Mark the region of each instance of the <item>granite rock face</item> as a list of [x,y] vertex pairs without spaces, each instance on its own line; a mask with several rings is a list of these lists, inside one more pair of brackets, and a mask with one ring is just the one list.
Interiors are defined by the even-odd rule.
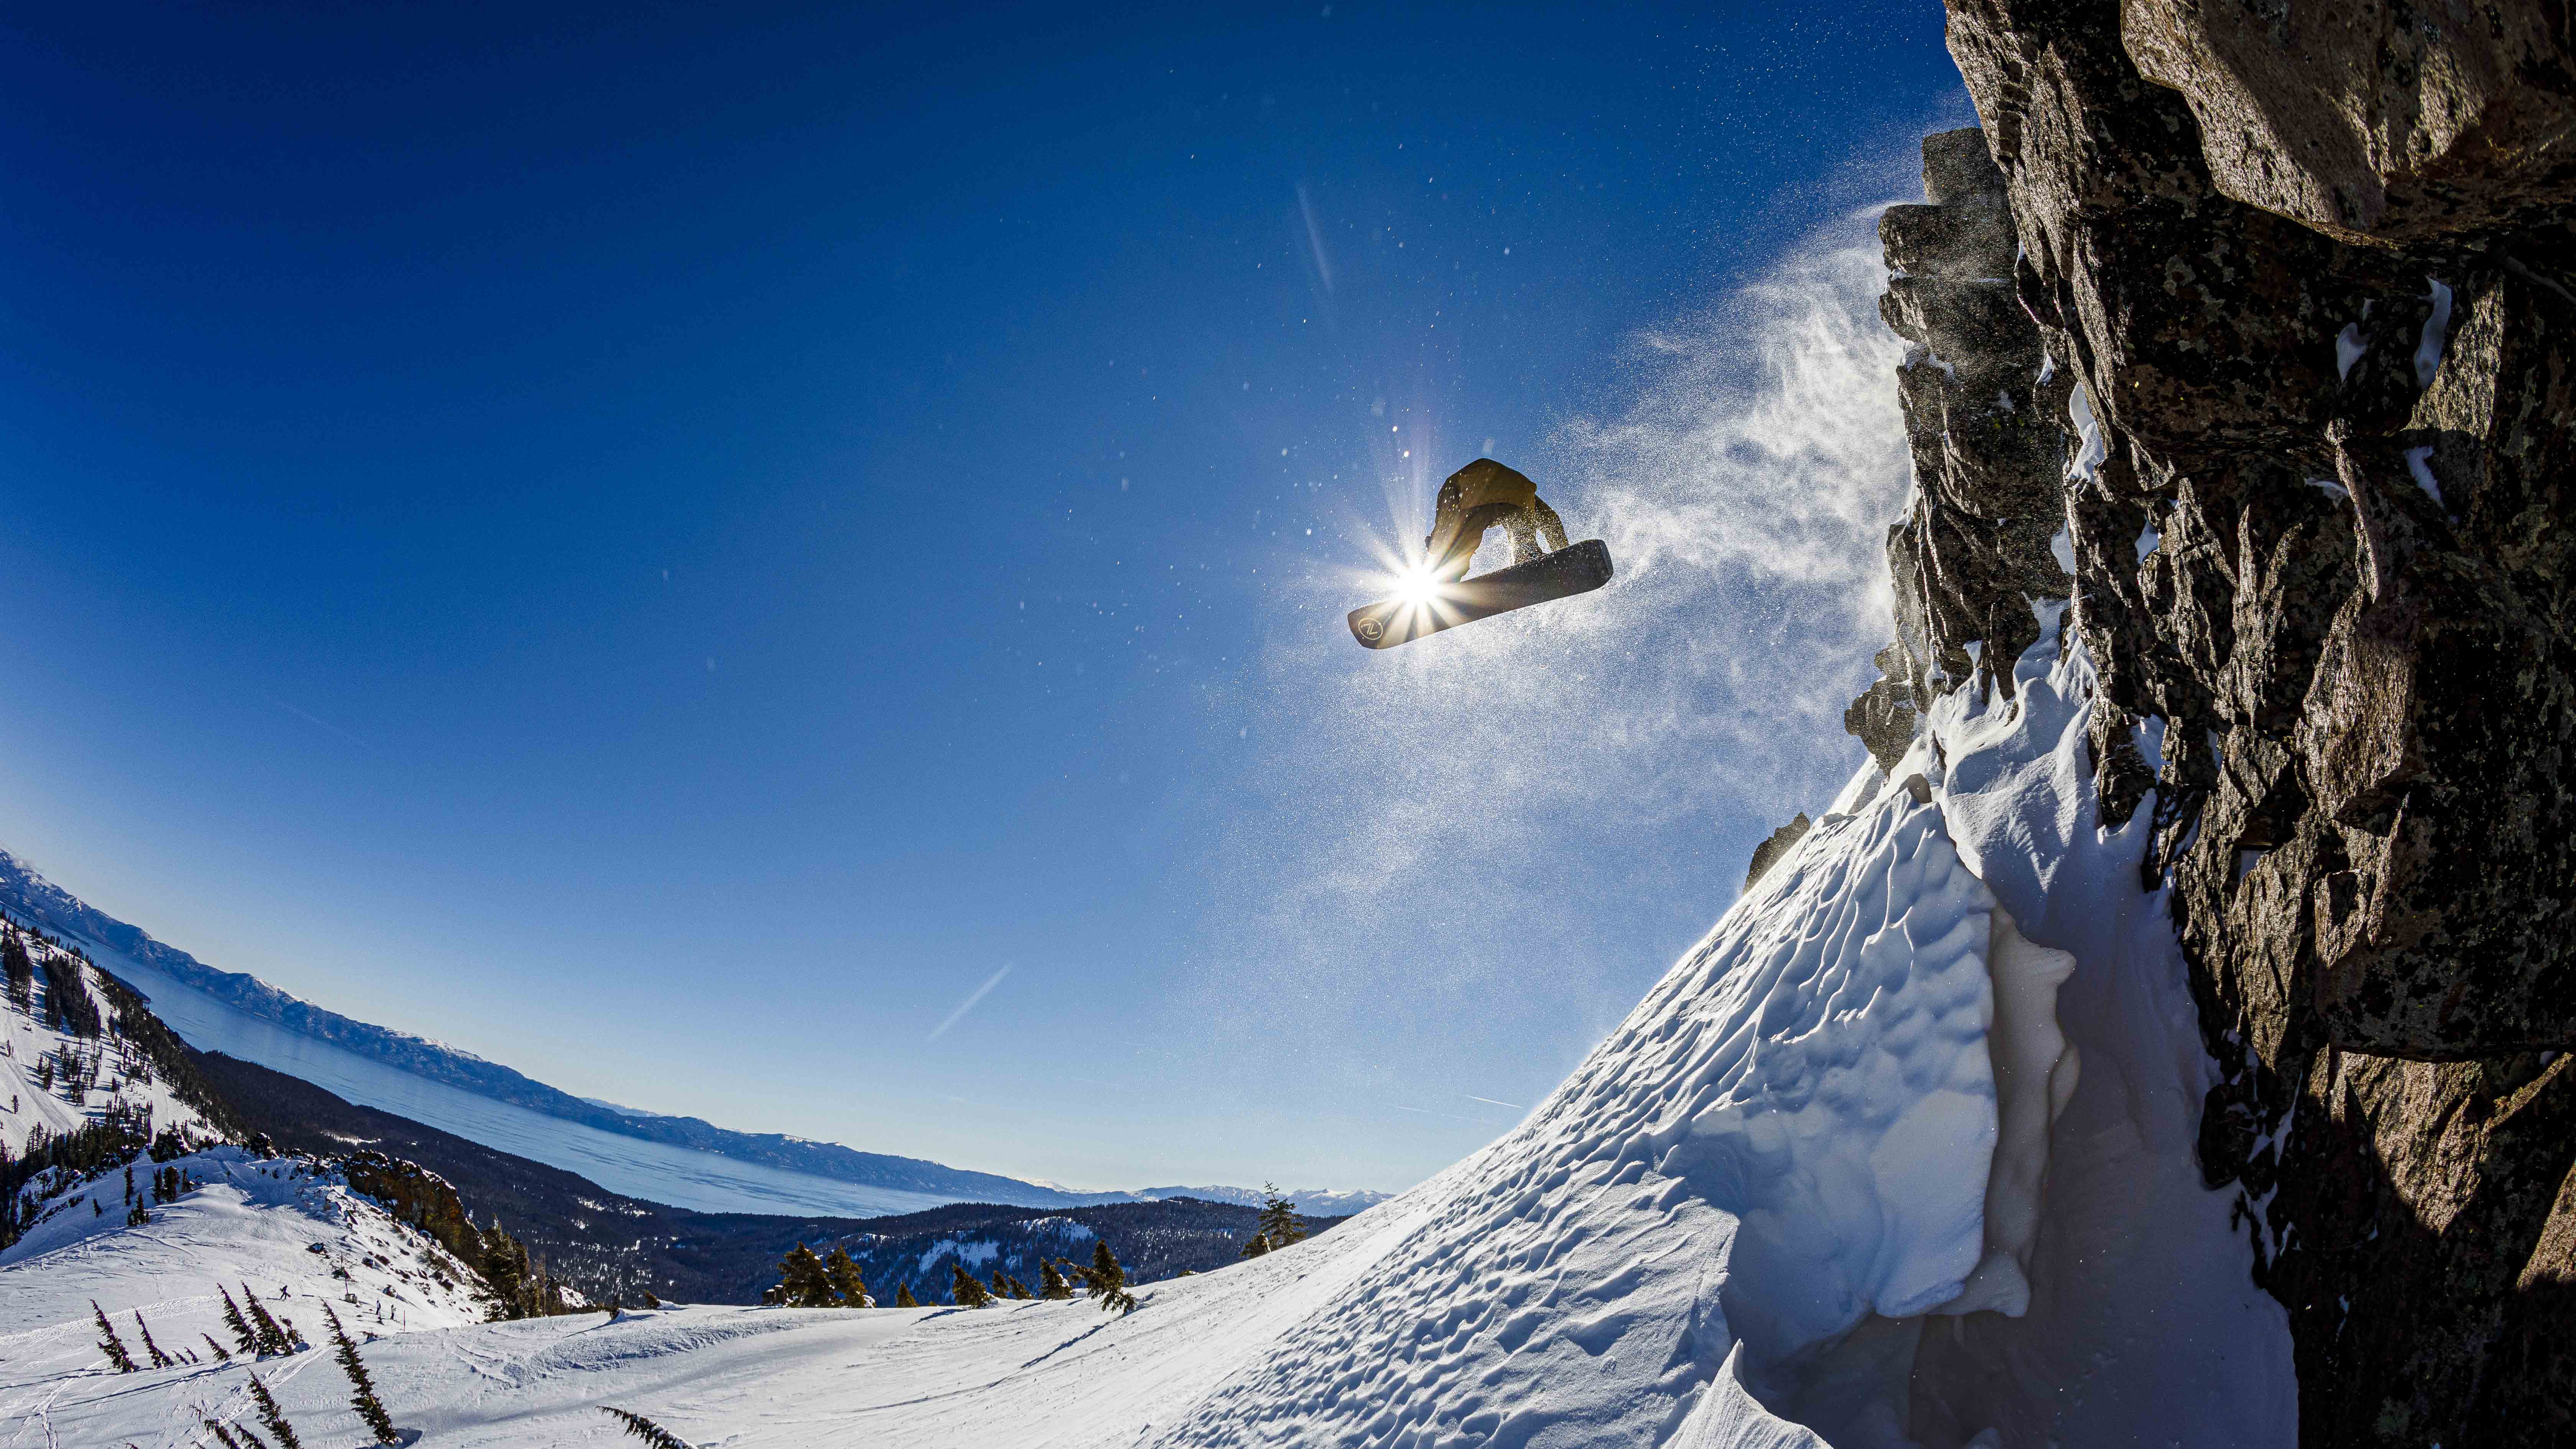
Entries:
[[2204,1108],[2201,1164],[2252,1223],[2254,1278],[2289,1310],[2301,1377],[2302,1437],[2314,1445],[2576,1442],[2576,1336],[2563,1328],[2576,1288],[2576,1018],[2576,195],[2569,191],[2569,11],[2521,0],[2437,13],[2339,0],[2311,9],[2155,0],[1949,0],[1949,41],[1979,111],[1995,180],[1971,177],[1960,132],[1925,144],[1932,206],[1890,210],[1888,322],[1919,346],[1899,382],[1914,446],[1918,501],[1891,538],[1901,649],[1853,713],[1854,731],[1892,732],[1898,695],[1915,710],[2036,638],[2027,598],[2060,595],[2099,673],[2092,761],[2106,819],[2154,811],[2142,889],[2167,889],[2221,1080]]
[[2009,690],[2011,661],[2039,637],[2031,599],[2066,597],[2068,581],[2051,544],[2062,528],[2063,378],[2043,357],[2041,336],[2015,293],[2016,242],[2004,182],[1978,129],[1932,135],[1923,142],[1927,204],[1888,207],[1879,226],[1891,277],[1880,311],[1890,327],[1913,344],[1898,375],[1917,489],[1907,518],[1891,530],[1888,548],[1897,597],[1898,643],[1877,659],[1884,677],[1847,715],[1847,728],[1866,742],[1882,767],[1891,766],[1911,741],[1916,714],[1942,687],[1972,677]]
[[2126,47],[2145,78],[2182,92],[2197,120],[2213,182],[2220,193],[2351,242],[2403,244],[2546,222],[2576,198],[2576,68],[2568,64],[2569,16],[2565,4],[2466,5],[2417,0],[2124,0],[2119,19]]

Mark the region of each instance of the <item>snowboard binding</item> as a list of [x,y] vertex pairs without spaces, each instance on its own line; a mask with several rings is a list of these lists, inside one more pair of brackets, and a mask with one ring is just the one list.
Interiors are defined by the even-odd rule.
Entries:
[[[1347,619],[1357,641],[1373,649],[1389,648],[1465,623],[1600,588],[1613,574],[1607,546],[1598,538],[1570,545],[1562,522],[1523,474],[1482,457],[1447,478],[1438,496],[1432,533],[1425,540],[1422,568],[1403,594],[1352,610]],[[1511,565],[1471,579],[1464,576],[1487,531],[1498,525],[1505,529],[1513,550]]]

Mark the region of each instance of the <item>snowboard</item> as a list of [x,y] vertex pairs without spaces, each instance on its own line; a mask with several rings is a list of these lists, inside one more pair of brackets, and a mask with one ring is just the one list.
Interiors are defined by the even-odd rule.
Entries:
[[1591,538],[1545,556],[1441,587],[1429,601],[1384,600],[1351,611],[1347,619],[1354,635],[1366,648],[1385,649],[1480,619],[1598,589],[1610,580],[1614,568],[1604,541]]

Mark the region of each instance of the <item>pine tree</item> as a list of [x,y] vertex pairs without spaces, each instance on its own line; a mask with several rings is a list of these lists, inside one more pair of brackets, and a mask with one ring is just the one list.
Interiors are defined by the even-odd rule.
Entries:
[[270,1392],[254,1373],[249,1375],[249,1389],[265,1426],[284,1449],[301,1449],[300,1442]]
[[495,1321],[519,1319],[530,1316],[530,1264],[524,1248],[504,1230],[496,1218],[482,1234],[479,1270],[497,1298],[489,1316]]
[[360,1357],[356,1346],[347,1335],[335,1312],[326,1300],[323,1305],[340,1367],[353,1385],[352,1406],[373,1433],[377,1444],[395,1444],[399,1437],[389,1415],[379,1399],[371,1378]]
[[210,1334],[200,1334],[216,1356],[219,1362],[229,1362],[232,1355],[213,1339]]
[[152,1366],[157,1369],[175,1366],[175,1361],[157,1347],[138,1309],[134,1315],[140,1337]]
[[649,1419],[631,1412],[603,1405],[600,1410],[619,1420],[628,1434],[642,1440],[652,1449],[692,1449],[688,1444]]
[[107,1356],[112,1367],[120,1374],[137,1372],[137,1366],[111,1324],[96,1302],[92,1300],[93,1311],[101,1334],[98,1346]]
[[912,1308],[920,1306],[909,1288],[908,1281],[900,1283],[893,1306],[900,1308]]
[[1265,1202],[1260,1214],[1260,1234],[1272,1249],[1285,1248],[1303,1240],[1307,1235],[1304,1222],[1291,1201],[1272,1184],[1265,1182]]
[[840,1307],[862,1308],[875,1306],[858,1267],[843,1246],[836,1246],[825,1261],[825,1273],[831,1290]]
[[32,989],[35,967],[22,940],[12,930],[0,944],[0,970],[5,972],[6,996],[21,1012],[32,1012]]
[[1247,1259],[1265,1255],[1271,1250],[1266,1234],[1257,1232],[1241,1246],[1239,1257]]
[[1041,1296],[1044,1300],[1070,1300],[1073,1296],[1071,1285],[1052,1260],[1041,1259]]
[[969,1308],[982,1308],[990,1303],[992,1295],[965,1268],[962,1261],[952,1261],[952,1298],[957,1306]]
[[832,1307],[834,1287],[824,1261],[802,1242],[780,1262],[779,1302],[789,1307]]
[[989,1285],[991,1296],[996,1299],[1006,1299],[1014,1296],[1010,1291],[1008,1278],[997,1266],[992,1273]]
[[294,1341],[289,1332],[265,1310],[256,1293],[244,1283],[246,1308],[253,1327],[260,1357],[291,1355],[294,1351]]
[[1105,1239],[1096,1239],[1093,1265],[1079,1271],[1086,1283],[1088,1296],[1100,1303],[1103,1310],[1124,1313],[1135,1311],[1138,1302],[1127,1289],[1124,1271]]
[[219,1285],[219,1290],[224,1306],[224,1319],[240,1353],[247,1356],[258,1357],[262,1344],[229,1293]]
[[226,1425],[211,1418],[206,1418],[201,1421],[204,1427],[224,1449],[244,1449],[243,1445],[235,1438],[232,1432]]

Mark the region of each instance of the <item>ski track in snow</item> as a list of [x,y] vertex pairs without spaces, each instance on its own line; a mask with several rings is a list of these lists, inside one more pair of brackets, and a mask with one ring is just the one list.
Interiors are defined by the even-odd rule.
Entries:
[[[2209,1073],[2163,897],[2136,888],[2151,805],[2115,832],[2095,821],[2082,735],[2093,675],[2082,657],[2056,658],[2057,607],[2006,697],[1953,693],[1895,772],[1865,766],[1811,830],[1517,1130],[1435,1178],[1318,1239],[1210,1274],[1151,1286],[1136,1314],[1108,1320],[1084,1303],[863,1311],[689,1308],[606,1323],[596,1316],[407,1334],[367,1349],[395,1418],[443,1446],[597,1443],[612,1430],[599,1403],[646,1413],[694,1444],[900,1443],[918,1445],[1678,1446],[2283,1445],[2296,1437],[2286,1316],[2250,1283],[2248,1243],[2198,1177],[2191,1144]],[[32,1373],[10,1354],[0,1444],[32,1441],[34,1403],[66,1443],[193,1444],[182,1402],[206,1397],[241,1370],[117,1379]],[[344,1386],[326,1364],[279,1389],[295,1420],[354,1432]],[[8,1268],[23,1283],[58,1272],[59,1249]]]

